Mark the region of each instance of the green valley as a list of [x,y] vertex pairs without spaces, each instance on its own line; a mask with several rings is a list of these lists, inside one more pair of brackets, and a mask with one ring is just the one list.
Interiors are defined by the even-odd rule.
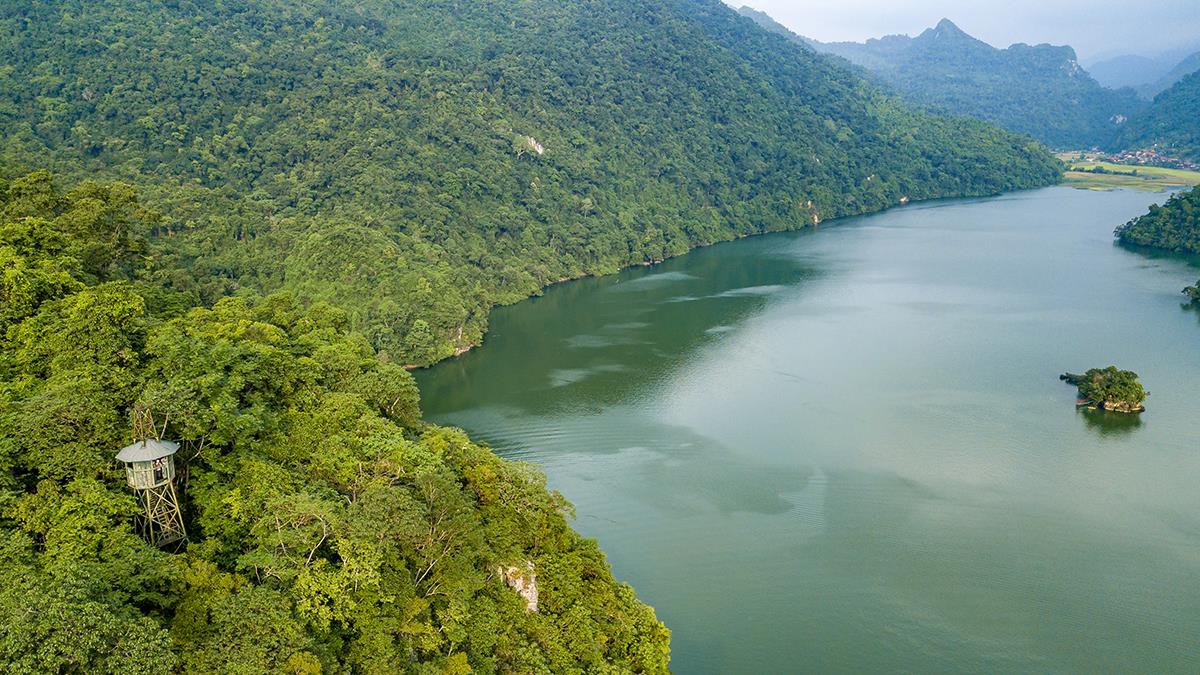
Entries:
[[[0,18],[0,158],[0,374],[0,463],[5,467],[0,488],[0,662],[18,671],[159,672],[665,672],[669,633],[629,587],[615,580],[601,551],[567,524],[572,508],[534,468],[504,461],[460,432],[422,422],[416,385],[405,367],[435,362],[481,341],[489,308],[533,295],[549,283],[677,255],[695,246],[935,197],[985,195],[1054,183],[1061,165],[1033,141],[981,123],[934,118],[881,93],[850,70],[768,35],[717,2],[417,3],[249,0],[215,4],[29,2]],[[178,440],[179,487],[190,543],[178,556],[149,546],[132,526],[139,507],[112,456],[137,433]]]
[[[1064,46],[992,48],[945,21],[917,37],[826,44],[799,37],[763,14],[712,0],[22,0],[0,11],[0,671],[19,673],[409,673],[413,675],[648,673],[683,671],[784,672],[811,649],[813,669],[938,671],[974,660],[995,671],[1129,662],[1107,650],[1078,661],[1048,649],[1069,626],[1026,641],[1027,610],[1048,597],[1092,617],[1091,597],[1076,591],[1111,572],[1043,579],[1004,569],[1006,537],[993,537],[972,490],[995,489],[999,531],[1025,534],[1035,500],[998,480],[1054,477],[1036,440],[1007,438],[1047,430],[1083,448],[1091,423],[1117,435],[1103,419],[1034,418],[1028,401],[1065,394],[1034,382],[1063,345],[1109,324],[1072,279],[1093,255],[1097,277],[1152,288],[1106,236],[1113,224],[1145,209],[1146,195],[1054,188],[1199,186],[1200,173],[1089,162],[1047,149],[1141,145],[1194,154],[1194,74],[1149,102],[1097,85]],[[1178,408],[1178,381],[1131,347],[1176,329],[1178,284],[1162,324],[1144,320],[1158,306],[1130,300],[1150,337],[1099,336],[1076,356],[1109,364],[1100,347],[1147,375],[1166,419]],[[1200,253],[1200,186],[1118,228],[1121,242]],[[976,569],[1004,578],[983,614],[1010,617],[967,640],[958,600]],[[1088,374],[1137,399],[1136,375],[1116,370]],[[943,550],[955,558],[930,596],[918,586]],[[166,508],[176,527],[165,542],[148,525]],[[1028,549],[1056,561],[1060,531]],[[1077,549],[1088,562],[1108,542],[1100,536]],[[151,440],[159,455],[116,456]],[[1151,433],[1180,434],[1154,417]],[[1127,602],[1116,590],[1095,604]]]
[[1079,159],[1080,153],[1059,153],[1059,157],[1067,166],[1064,176],[1064,184],[1073,187],[1104,190],[1117,189],[1132,189],[1152,191],[1159,191],[1167,189],[1200,185],[1200,171],[1152,166],[1122,164],[1094,159]]

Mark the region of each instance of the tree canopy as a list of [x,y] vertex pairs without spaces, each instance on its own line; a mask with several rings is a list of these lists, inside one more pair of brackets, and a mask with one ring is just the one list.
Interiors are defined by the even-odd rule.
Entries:
[[[459,431],[425,423],[408,366],[432,363],[480,341],[490,307],[524,298],[555,281],[665,258],[705,244],[938,197],[975,196],[1054,183],[1061,165],[1034,140],[973,120],[943,118],[914,110],[865,81],[857,71],[761,30],[716,0],[340,2],[336,0],[121,1],[31,0],[0,14],[0,662],[15,672],[313,672],[512,673],[666,672],[670,634],[627,585],[615,581],[601,551],[569,528],[570,505],[531,467],[503,461]],[[137,504],[112,456],[146,415],[182,446],[175,458],[191,544],[176,556],[150,547],[133,532]],[[513,569],[539,588],[536,612],[509,584]]]
[[[0,278],[4,312],[0,326],[0,661],[6,672],[372,672],[467,673],[666,672],[669,633],[627,585],[615,581],[600,550],[568,527],[569,506],[532,467],[503,460],[457,431],[423,423],[412,376],[353,329],[349,312],[326,303],[299,304],[291,294],[227,296],[210,305],[159,284],[163,260],[146,252],[144,236],[162,223],[125,183],[83,183],[65,192],[43,171],[0,184]],[[137,504],[113,455],[129,438],[134,411],[148,415],[183,447],[176,456],[191,544],[173,555],[148,546],[132,529]],[[500,576],[513,566],[529,568],[541,593],[536,613]]]
[[1121,370],[1112,365],[1105,368],[1092,368],[1082,375],[1068,373],[1062,376],[1063,380],[1077,386],[1081,398],[1106,409],[1128,412],[1140,410],[1148,394],[1139,381],[1136,373],[1126,370]]
[[480,342],[490,307],[523,299],[552,282],[678,255],[692,247],[929,198],[984,195],[1054,183],[1061,172],[1058,162],[1033,140],[978,122],[919,113],[864,81],[858,71],[763,31],[716,0],[478,2],[455,0],[337,2],[333,0],[127,1],[31,0],[0,17],[0,154],[12,167],[49,168],[76,181],[97,176],[142,185],[146,203],[163,214],[147,238],[160,258],[159,282],[212,304],[228,293],[289,291],[300,303],[329,302],[346,310],[350,326],[399,363],[426,364]]
[[1133,219],[1116,229],[1115,234],[1122,243],[1200,254],[1200,186],[1187,191],[1174,193],[1163,205],[1152,205],[1146,214]]

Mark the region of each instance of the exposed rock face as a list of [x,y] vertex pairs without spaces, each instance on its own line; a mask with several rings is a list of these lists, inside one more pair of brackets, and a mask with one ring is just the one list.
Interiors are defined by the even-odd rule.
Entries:
[[517,157],[523,157],[528,155],[541,157],[545,152],[545,146],[532,136],[522,135],[516,135],[513,139],[513,150]]
[[1129,413],[1143,412],[1146,408],[1140,404],[1122,401],[1107,401],[1099,404],[1099,408],[1109,411]]
[[533,561],[526,561],[524,567],[514,566],[503,566],[498,569],[500,576],[508,586],[516,591],[526,601],[527,611],[538,612],[538,593]]

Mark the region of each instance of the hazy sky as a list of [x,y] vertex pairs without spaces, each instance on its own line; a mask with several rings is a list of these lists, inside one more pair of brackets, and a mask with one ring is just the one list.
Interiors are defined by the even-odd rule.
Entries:
[[1137,53],[1149,56],[1181,47],[1200,47],[1200,0],[767,0],[726,0],[733,6],[744,4],[766,12],[793,31],[822,41],[859,40],[890,34],[916,34],[946,16],[968,33],[1001,48],[1016,42],[1066,44],[1073,46],[1083,62],[1118,54]]

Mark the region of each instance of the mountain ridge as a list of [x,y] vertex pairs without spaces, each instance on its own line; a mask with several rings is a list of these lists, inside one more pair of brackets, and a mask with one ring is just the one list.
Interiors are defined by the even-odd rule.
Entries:
[[715,0],[489,3],[431,0],[404,5],[368,0],[351,7],[329,0],[250,0],[214,6],[192,2],[31,2],[4,20],[0,52],[12,67],[0,71],[2,152],[14,165],[47,166],[70,178],[93,175],[146,185],[147,201],[172,216],[158,239],[192,279],[173,272],[172,280],[210,302],[231,292],[290,290],[306,301],[330,301],[349,308],[355,326],[395,360],[412,365],[430,364],[481,342],[489,308],[529,297],[551,282],[663,259],[712,242],[884,208],[904,200],[987,194],[1055,182],[1058,164],[1029,140],[982,124],[927,115],[877,91],[852,70],[764,32]]
[[[1124,121],[1146,106],[1131,90],[1113,91],[1100,86],[1080,65],[1073,47],[1062,45],[1015,43],[1001,50],[971,36],[946,17],[915,36],[891,35],[862,42],[823,42],[796,36],[812,49],[841,57],[870,71],[877,79],[910,102],[927,107],[937,112],[975,117],[1021,133],[1029,134],[1053,147],[1072,148],[1100,146],[1110,142],[1118,134]],[[765,24],[762,13],[742,12],[745,16]],[[771,20],[775,31],[785,28]]]
[[1134,88],[1140,95],[1151,100],[1159,94],[1170,88],[1189,74],[1200,71],[1200,52],[1196,52],[1181,60],[1177,63],[1161,77],[1151,82]]
[[1200,115],[1196,115],[1200,107],[1200,69],[1176,81],[1172,86],[1157,95],[1146,110],[1132,118],[1119,138],[1111,146],[1116,149],[1137,149],[1152,148],[1163,154],[1174,155],[1186,160],[1200,161]]

